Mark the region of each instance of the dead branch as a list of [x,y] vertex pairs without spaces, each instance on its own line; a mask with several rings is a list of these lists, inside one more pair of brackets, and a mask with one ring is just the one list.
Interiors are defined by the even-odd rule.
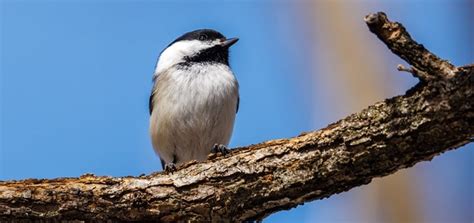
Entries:
[[404,95],[385,100],[317,131],[306,133],[294,138],[269,141],[237,149],[227,156],[210,157],[207,162],[186,164],[172,174],[158,173],[147,176],[114,178],[85,175],[78,178],[38,179],[0,182],[0,220],[92,220],[127,221],[155,221],[172,222],[184,220],[205,221],[236,221],[260,219],[280,210],[289,209],[306,202],[327,197],[370,182],[373,178],[389,175],[400,169],[410,167],[421,161],[430,160],[435,156],[473,141],[474,131],[473,93],[474,89],[474,66],[457,67],[437,57],[412,39],[401,24],[389,21],[383,12],[366,16],[366,22],[370,29],[387,45],[390,50],[413,66],[412,74],[423,80]]

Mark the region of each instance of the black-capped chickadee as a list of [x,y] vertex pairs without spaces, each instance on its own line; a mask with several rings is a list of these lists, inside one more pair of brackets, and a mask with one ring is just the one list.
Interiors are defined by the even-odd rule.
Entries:
[[207,28],[186,33],[172,42],[160,55],[153,76],[154,84],[149,102],[150,120],[150,132],[153,146],[155,151],[160,157],[163,169],[172,170],[178,165],[193,160],[202,161],[206,159],[210,152],[228,153],[227,146],[231,137],[235,118],[239,105],[238,83],[229,66],[229,47],[238,41],[237,37],[228,39],[218,32]]

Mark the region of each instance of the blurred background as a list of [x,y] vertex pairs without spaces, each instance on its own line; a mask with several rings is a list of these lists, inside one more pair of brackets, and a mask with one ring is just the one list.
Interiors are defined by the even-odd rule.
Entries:
[[[391,1],[204,1],[116,1],[0,0],[0,180],[78,176],[85,173],[115,176],[148,174],[161,169],[159,160],[153,152],[148,133],[148,98],[152,84],[151,78],[158,55],[171,41],[185,32],[200,28],[214,28],[229,37],[239,37],[240,41],[231,49],[231,65],[240,83],[241,102],[231,143],[232,147],[243,146],[271,139],[295,136],[302,132],[321,128],[380,100],[402,94],[418,82],[409,74],[396,71],[396,64],[406,64],[386,48],[366,27],[362,17],[371,12],[385,11],[391,20],[403,23],[414,39],[439,56],[457,65],[474,63],[474,2],[469,0]],[[263,222],[451,222],[455,223],[474,222],[474,143],[390,176],[373,180],[371,184],[322,200],[311,202],[288,211],[283,211],[266,218]]]

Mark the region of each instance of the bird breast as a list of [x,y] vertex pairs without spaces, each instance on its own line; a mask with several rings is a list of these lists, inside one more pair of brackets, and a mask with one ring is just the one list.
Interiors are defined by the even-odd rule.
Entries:
[[158,75],[155,83],[153,112],[150,121],[150,130],[154,149],[166,163],[174,161],[178,164],[191,160],[204,161],[215,143],[227,145],[232,133],[238,97],[238,84],[229,67],[225,65],[196,64],[188,66],[172,68]]

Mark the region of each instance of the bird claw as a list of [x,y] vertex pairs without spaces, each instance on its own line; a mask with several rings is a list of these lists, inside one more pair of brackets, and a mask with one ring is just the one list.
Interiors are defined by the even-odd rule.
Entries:
[[165,163],[164,170],[165,172],[170,173],[171,173],[177,170],[176,165],[177,164],[171,163],[167,163],[166,165]]
[[226,146],[221,144],[214,144],[213,148],[211,149],[211,153],[217,154],[215,153],[220,153],[224,155],[226,155],[230,153],[230,149]]

